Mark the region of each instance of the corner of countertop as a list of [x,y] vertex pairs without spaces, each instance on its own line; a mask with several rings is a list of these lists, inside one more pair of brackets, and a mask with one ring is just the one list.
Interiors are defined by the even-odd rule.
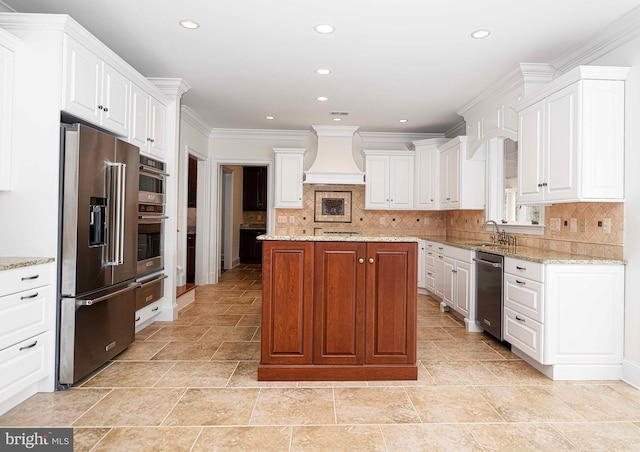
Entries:
[[0,271],[8,270],[17,268],[43,264],[54,262],[56,260],[52,257],[0,257]]

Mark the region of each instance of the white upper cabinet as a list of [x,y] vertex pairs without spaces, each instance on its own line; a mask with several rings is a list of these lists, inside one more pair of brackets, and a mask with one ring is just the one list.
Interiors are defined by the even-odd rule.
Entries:
[[303,206],[303,160],[306,149],[298,148],[274,148],[275,158],[275,208],[290,208],[301,209]]
[[485,209],[485,165],[484,156],[478,151],[471,159],[467,157],[466,137],[460,136],[440,146],[439,167],[439,206],[440,210],[459,209]]
[[93,123],[122,136],[128,136],[129,118],[129,109],[130,81],[91,51],[70,37],[65,35],[64,72],[64,87],[62,97],[62,110],[79,118]]
[[414,210],[432,210],[438,208],[438,184],[439,180],[438,167],[439,153],[438,146],[447,143],[448,139],[433,138],[413,142],[415,148],[414,201]]
[[18,40],[9,33],[0,29],[0,190],[7,190],[11,189],[11,159],[12,137],[13,95],[14,55],[14,47],[18,44]]
[[401,151],[375,151],[365,150],[366,179],[365,184],[365,209],[374,210],[413,210],[414,175],[414,153]]
[[544,88],[514,106],[519,113],[518,204],[536,204],[587,201],[623,201],[624,195],[624,81],[629,70],[625,68],[593,67],[581,66],[551,82]]
[[142,152],[145,152],[160,158],[164,157],[165,107],[153,97],[144,90],[136,85],[132,83],[131,102],[131,122],[129,138],[129,142],[139,147]]

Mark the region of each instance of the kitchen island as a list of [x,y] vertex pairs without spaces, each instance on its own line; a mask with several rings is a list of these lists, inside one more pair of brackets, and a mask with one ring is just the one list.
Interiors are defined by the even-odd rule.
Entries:
[[417,380],[416,351],[417,296],[417,237],[365,237],[351,235],[342,237],[312,236],[259,236],[263,240],[262,339],[261,363],[258,368],[258,380]]

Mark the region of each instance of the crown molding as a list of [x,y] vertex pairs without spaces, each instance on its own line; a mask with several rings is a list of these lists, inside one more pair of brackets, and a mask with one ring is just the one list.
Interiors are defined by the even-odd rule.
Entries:
[[208,136],[213,139],[242,139],[265,140],[294,141],[302,141],[307,139],[311,132],[310,130],[289,130],[267,129],[243,129],[221,128],[212,128]]
[[194,111],[189,107],[185,105],[181,105],[181,119],[204,135],[208,137],[212,129],[212,127],[208,124]]
[[445,132],[444,136],[448,138],[451,138],[462,135],[466,135],[466,122],[463,120],[457,124],[452,127]]
[[181,98],[184,93],[191,89],[191,86],[182,79],[178,78],[146,78],[153,84],[161,91],[166,95],[170,97],[174,97]]
[[561,73],[580,65],[587,65],[616,48],[632,40],[640,35],[640,7],[637,7],[610,24],[595,34],[552,62],[552,63]]
[[406,145],[418,140],[433,138],[443,138],[445,134],[439,133],[411,133],[389,132],[358,132],[364,145],[376,143],[396,143]]

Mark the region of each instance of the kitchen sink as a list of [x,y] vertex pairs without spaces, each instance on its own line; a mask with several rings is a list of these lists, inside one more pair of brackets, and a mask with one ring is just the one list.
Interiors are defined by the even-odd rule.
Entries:
[[506,244],[502,244],[487,242],[464,242],[463,244],[465,245],[479,247],[507,247],[507,245]]

